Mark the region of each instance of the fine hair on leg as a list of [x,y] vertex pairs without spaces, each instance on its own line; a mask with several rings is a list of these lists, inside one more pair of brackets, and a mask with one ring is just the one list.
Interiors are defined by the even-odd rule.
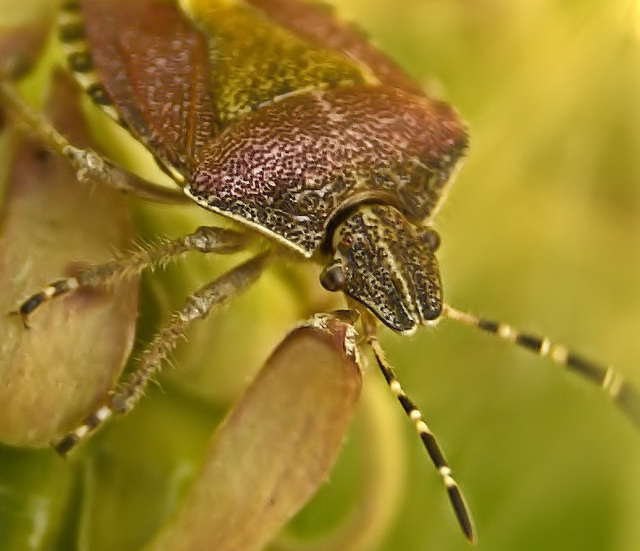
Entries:
[[273,255],[270,250],[253,257],[209,283],[188,297],[183,308],[171,314],[168,321],[143,352],[135,369],[124,383],[107,395],[104,401],[73,430],[52,445],[59,454],[65,455],[115,413],[124,414],[130,411],[141,397],[149,381],[159,370],[163,362],[174,349],[188,327],[194,320],[203,319],[223,305],[236,297],[252,285],[265,269]]
[[106,263],[93,266],[74,276],[60,279],[51,283],[22,302],[15,313],[21,315],[24,325],[28,326],[29,316],[44,303],[74,291],[108,286],[139,274],[145,269],[155,266],[162,266],[179,256],[190,251],[198,251],[202,253],[229,254],[245,249],[253,239],[250,234],[224,228],[202,226],[192,233],[176,239],[164,239],[155,244],[144,246],[140,246],[120,255],[120,257]]

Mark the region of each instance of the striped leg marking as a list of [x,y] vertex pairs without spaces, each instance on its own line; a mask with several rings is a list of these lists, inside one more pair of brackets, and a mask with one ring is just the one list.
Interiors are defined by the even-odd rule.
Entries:
[[137,275],[150,266],[164,265],[181,254],[196,250],[203,253],[227,254],[236,252],[246,247],[252,238],[247,234],[222,228],[204,226],[199,228],[193,233],[174,240],[164,240],[152,246],[142,247],[125,254],[119,259],[87,269],[77,276],[58,280],[50,284],[21,304],[16,313],[22,317],[24,325],[28,327],[28,317],[44,303],[61,296],[79,289],[91,289],[108,286],[127,278]]
[[43,303],[74,290],[80,287],[80,281],[76,276],[64,279],[58,280],[50,284],[21,304],[17,312],[22,317],[25,327],[28,327],[27,319],[30,314]]
[[190,323],[195,320],[203,319],[216,309],[234,298],[253,284],[264,270],[273,255],[268,251],[252,258],[229,271],[199,290],[188,298],[184,307],[171,315],[168,323],[156,336],[148,347],[142,354],[137,367],[126,382],[108,396],[106,403],[85,418],[80,425],[57,442],[52,443],[53,448],[61,455],[65,455],[93,432],[114,413],[127,414],[142,396],[149,381],[160,369],[163,362],[174,349]]
[[554,362],[576,373],[602,389],[630,419],[640,429],[640,392],[611,366],[604,365],[591,361],[572,351],[563,345],[551,341],[547,338],[519,331],[506,324],[482,318],[454,308],[448,305],[444,305],[442,314],[448,318],[469,326],[478,328],[531,351]]
[[64,456],[80,442],[86,438],[92,433],[101,425],[113,415],[113,408],[108,404],[104,404],[98,409],[86,417],[78,427],[58,441],[53,443],[52,446],[57,453]]
[[409,418],[413,423],[433,463],[441,477],[460,526],[466,537],[472,543],[476,541],[475,531],[470,512],[459,486],[452,475],[452,471],[432,431],[424,421],[421,412],[406,394],[399,383],[391,366],[387,360],[376,336],[368,335],[367,341],[374,353],[375,357],[388,385],[402,406]]

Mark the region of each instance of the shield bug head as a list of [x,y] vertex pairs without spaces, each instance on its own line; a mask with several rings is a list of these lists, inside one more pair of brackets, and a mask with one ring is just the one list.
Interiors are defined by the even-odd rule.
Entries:
[[422,232],[412,226],[398,210],[387,205],[365,204],[353,210],[338,224],[332,238],[334,260],[322,273],[321,284],[330,291],[340,291],[364,305],[389,327],[399,332],[408,333],[440,316],[442,309],[442,296],[440,276],[434,249],[433,232]]

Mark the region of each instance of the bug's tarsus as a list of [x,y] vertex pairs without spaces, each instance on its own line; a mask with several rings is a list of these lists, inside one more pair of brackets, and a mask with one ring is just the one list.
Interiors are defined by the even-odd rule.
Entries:
[[31,329],[31,326],[28,321],[28,318],[24,316],[20,313],[19,309],[16,310],[8,311],[7,315],[10,317],[15,318],[20,318],[20,320],[24,329],[27,330]]
[[443,316],[469,326],[478,328],[531,351],[554,362],[576,373],[585,379],[598,386],[611,398],[636,426],[640,430],[640,392],[611,366],[598,363],[585,358],[562,345],[540,336],[520,331],[507,324],[483,318],[444,304],[443,311]]
[[22,318],[25,327],[29,327],[28,321],[30,314],[44,303],[54,298],[59,297],[72,291],[80,287],[80,283],[77,277],[71,277],[54,281],[37,293],[33,295],[21,304],[17,312]]
[[44,303],[79,289],[93,289],[107,286],[140,273],[145,269],[152,266],[164,265],[179,255],[192,251],[198,251],[203,253],[228,254],[244,249],[250,242],[252,238],[249,234],[225,228],[202,226],[192,233],[173,240],[166,239],[155,244],[139,247],[124,254],[119,259],[94,266],[73,277],[61,279],[51,283],[38,292],[31,296],[20,305],[17,312],[22,318],[24,324],[28,326],[29,316]]
[[61,456],[65,456],[79,443],[86,438],[114,414],[113,409],[109,403],[104,403],[98,408],[83,419],[81,423],[72,431],[59,440],[51,444],[54,450]]
[[72,431],[51,446],[59,453],[64,456],[95,430],[114,413],[127,414],[142,396],[147,385],[154,375],[159,371],[162,364],[172,352],[192,321],[205,318],[214,310],[234,298],[253,284],[262,273],[273,255],[269,250],[253,257],[204,286],[189,297],[182,309],[172,313],[166,325],[161,329],[141,356],[137,367],[123,384],[109,394],[107,401],[89,415]]
[[472,543],[476,542],[476,535],[470,511],[459,486],[453,477],[451,469],[433,433],[423,419],[421,412],[403,390],[379,343],[376,335],[370,332],[365,339],[371,348],[388,385],[402,406],[409,418],[413,423],[419,435],[428,454],[441,477],[460,526],[468,541]]

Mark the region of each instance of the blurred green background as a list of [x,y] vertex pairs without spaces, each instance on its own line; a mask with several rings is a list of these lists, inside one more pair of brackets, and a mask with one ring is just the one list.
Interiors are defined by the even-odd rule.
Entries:
[[[471,126],[470,154],[435,225],[442,235],[440,258],[447,301],[452,305],[548,336],[619,368],[640,387],[640,107],[640,3],[636,0],[402,0],[340,0],[337,10],[366,30],[378,44],[434,94],[454,104]],[[488,336],[445,320],[435,329],[423,329],[410,339],[385,332],[382,341],[408,393],[422,407],[426,420],[435,431],[473,510],[481,550],[540,549],[630,551],[640,547],[640,436],[600,392],[551,364]],[[23,509],[42,521],[30,528],[32,549],[136,549],[171,509],[191,475],[211,431],[231,400],[301,311],[279,274],[272,274],[213,325],[197,328],[174,358],[180,371],[169,373],[129,418],[113,422],[67,466],[47,451],[0,450],[0,538],[21,523]],[[394,470],[380,485],[379,500],[385,491],[398,496],[389,531],[377,539],[372,549],[414,551],[469,549],[456,525],[440,483],[413,430],[391,398],[375,398],[403,443],[390,450],[367,443],[364,413],[356,423],[338,468],[314,503],[293,523],[297,531],[310,534],[340,519],[361,493],[363,455],[387,457]],[[167,308],[179,306],[183,296],[211,274],[211,261],[196,259],[145,281],[140,341],[148,336]],[[137,212],[142,236],[188,231],[207,217],[146,208]],[[13,2],[0,0],[0,14],[16,13]],[[370,368],[366,384],[379,385],[380,374]],[[0,550],[23,549],[3,539]],[[388,434],[388,446],[394,446],[398,435]],[[53,529],[46,519],[59,519]]]

